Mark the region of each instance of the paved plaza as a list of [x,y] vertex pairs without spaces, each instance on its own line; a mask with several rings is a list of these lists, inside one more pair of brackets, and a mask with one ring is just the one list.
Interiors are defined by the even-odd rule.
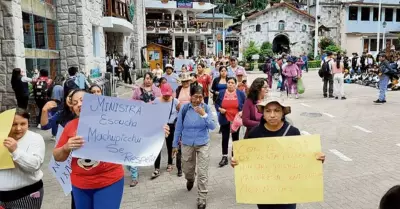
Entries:
[[[324,167],[324,176],[325,198],[324,202],[298,205],[298,209],[376,209],[383,194],[392,186],[400,182],[399,158],[400,154],[400,139],[397,132],[400,113],[398,108],[400,104],[400,92],[388,92],[387,103],[383,105],[375,105],[372,101],[377,99],[378,89],[352,84],[345,85],[347,100],[323,99],[322,94],[322,83],[316,72],[304,73],[304,81],[307,91],[297,100],[286,100],[292,107],[290,118],[303,134],[321,134],[322,148],[327,157]],[[161,209],[189,209],[196,208],[197,187],[190,192],[186,190],[184,177],[176,177],[176,169],[170,174],[166,172],[166,150],[164,146],[162,162],[162,173],[160,177],[154,180],[150,180],[153,167],[144,167],[139,169],[139,184],[134,188],[129,188],[129,176],[127,172],[123,200],[121,208],[128,209]],[[213,131],[211,142],[211,156],[209,174],[209,180],[208,209],[239,208],[247,209],[256,208],[256,205],[248,205],[236,204],[235,197],[234,172],[230,166],[218,167],[221,156],[221,135]],[[45,164],[43,165],[45,190],[43,209],[65,209],[70,208],[70,197],[65,197],[60,186],[47,168],[54,144],[50,139],[50,133],[40,131],[45,138],[47,147]],[[126,88],[119,93],[125,98],[131,97],[130,89]],[[249,84],[258,75],[251,74]]]

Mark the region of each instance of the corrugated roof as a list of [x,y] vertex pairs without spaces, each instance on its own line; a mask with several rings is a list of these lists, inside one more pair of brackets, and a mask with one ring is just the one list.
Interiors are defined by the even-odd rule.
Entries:
[[276,9],[274,8],[284,7],[288,8],[294,11],[295,12],[308,17],[314,20],[315,20],[315,17],[309,14],[308,13],[297,8],[294,5],[284,2],[280,3],[277,3],[275,4],[271,7],[264,10],[258,12],[250,16],[245,20],[248,20],[255,19],[255,18],[264,14],[271,10]]
[[212,18],[219,19],[234,19],[234,17],[227,15],[225,15],[221,13],[215,13],[215,17],[214,18],[212,13],[200,13],[202,14],[197,14],[196,17],[198,19],[214,19]]

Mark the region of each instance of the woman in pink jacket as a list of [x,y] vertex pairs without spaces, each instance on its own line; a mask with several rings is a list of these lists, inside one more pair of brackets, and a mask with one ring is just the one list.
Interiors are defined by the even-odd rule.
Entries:
[[286,86],[288,91],[291,95],[295,94],[296,99],[298,99],[297,85],[297,81],[300,77],[299,70],[298,66],[294,63],[297,62],[292,58],[294,57],[289,57],[287,60],[287,65],[283,68],[283,72],[281,72],[285,75],[286,79]]

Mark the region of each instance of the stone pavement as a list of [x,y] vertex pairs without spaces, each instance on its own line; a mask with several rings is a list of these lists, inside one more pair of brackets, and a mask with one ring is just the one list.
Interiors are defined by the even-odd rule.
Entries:
[[[370,87],[366,87],[355,84],[345,84],[345,90],[348,99],[346,101],[322,98],[322,83],[316,72],[304,73],[304,80],[306,91],[299,100],[289,99],[285,101],[293,107],[290,118],[303,134],[321,134],[322,148],[327,157],[324,167],[324,176],[325,198],[324,202],[298,205],[298,209],[369,209],[378,208],[380,198],[390,187],[400,182],[399,158],[400,154],[400,140],[397,134],[397,120],[400,115],[398,109],[400,102],[400,92],[388,92],[387,104],[381,105],[376,105],[371,102],[377,98],[378,90]],[[184,177],[178,178],[175,170],[170,174],[166,172],[166,148],[163,148],[162,173],[160,177],[154,180],[149,179],[154,168],[150,167],[140,168],[139,184],[134,188],[129,188],[129,178],[127,172],[123,201],[121,208],[128,209],[187,209],[196,208],[196,187],[190,192],[186,191]],[[233,170],[229,165],[219,169],[218,165],[221,155],[221,136],[213,131],[211,143],[211,156],[209,174],[209,188],[208,209],[236,208],[253,209],[257,206],[236,204]],[[43,209],[69,209],[70,197],[65,197],[59,185],[47,168],[54,143],[49,140],[49,134],[39,131],[45,136],[47,148],[45,164],[43,165],[45,190]],[[120,96],[126,98],[130,97],[130,89],[122,89]],[[258,75],[250,74],[249,83]]]

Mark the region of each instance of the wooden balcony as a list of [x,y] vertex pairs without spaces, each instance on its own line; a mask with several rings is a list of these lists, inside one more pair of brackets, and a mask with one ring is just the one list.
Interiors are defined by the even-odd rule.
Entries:
[[129,21],[128,14],[128,7],[124,0],[104,0],[103,7],[103,15],[106,16],[116,17],[125,19],[128,21]]

